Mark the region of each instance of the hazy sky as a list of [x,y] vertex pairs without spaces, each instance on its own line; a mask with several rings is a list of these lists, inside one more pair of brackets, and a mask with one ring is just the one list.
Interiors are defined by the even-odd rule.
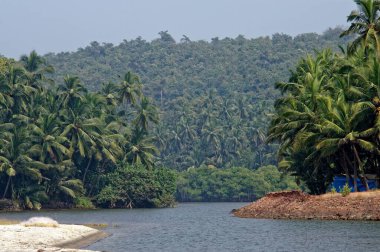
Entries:
[[118,43],[125,39],[129,40],[140,36],[145,39],[149,40],[159,37],[158,32],[167,30],[178,41],[184,34],[193,40],[209,40],[214,37],[235,37],[240,34],[248,38],[253,38],[265,35],[271,35],[277,32],[292,35],[307,32],[314,32],[321,33],[330,27],[334,27],[338,25],[347,25],[346,18],[350,11],[356,8],[353,0],[185,0],[16,0],[0,0],[0,54],[10,57],[18,58],[21,54],[28,53],[33,49],[42,54],[49,52],[73,51],[80,47],[84,47],[92,41]]

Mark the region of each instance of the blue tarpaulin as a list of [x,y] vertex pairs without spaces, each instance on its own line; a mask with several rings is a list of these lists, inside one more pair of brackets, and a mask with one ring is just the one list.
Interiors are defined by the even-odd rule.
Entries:
[[[341,192],[346,183],[346,177],[344,176],[335,176],[331,186],[335,188],[337,192]],[[375,189],[377,188],[375,179],[368,179],[367,181],[370,189]],[[364,185],[362,183],[360,179],[357,179],[358,191],[365,191],[366,189]],[[355,191],[354,190],[354,183],[353,185],[354,180],[352,177],[349,181],[349,187],[351,188],[351,192]]]

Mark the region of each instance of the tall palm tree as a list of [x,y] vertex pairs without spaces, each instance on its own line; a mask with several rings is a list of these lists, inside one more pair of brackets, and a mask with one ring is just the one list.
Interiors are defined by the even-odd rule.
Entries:
[[68,109],[65,118],[64,124],[64,129],[60,136],[68,138],[69,139],[70,145],[70,152],[74,154],[79,154],[80,157],[87,160],[87,164],[85,170],[82,174],[83,174],[83,181],[87,172],[93,161],[93,156],[96,152],[96,148],[98,148],[98,139],[102,139],[103,134],[104,124],[100,118],[87,118],[82,114],[85,110],[86,104],[79,102],[75,102],[73,109]]
[[124,162],[135,164],[142,164],[149,168],[154,166],[155,155],[158,154],[158,150],[154,144],[154,138],[150,137],[146,137],[144,132],[140,130],[134,130],[132,136],[128,136],[125,138],[130,139],[127,143],[125,147],[125,155]]
[[360,156],[360,152],[369,152],[379,154],[380,152],[377,147],[369,138],[373,130],[364,128],[364,130],[360,124],[364,119],[369,119],[369,115],[373,112],[374,106],[369,102],[359,102],[351,104],[344,101],[341,97],[337,102],[337,106],[331,107],[327,107],[328,111],[321,120],[321,131],[319,134],[319,139],[316,145],[316,150],[321,153],[322,157],[325,157],[338,154],[339,165],[341,165],[346,173],[348,179],[349,168],[352,168],[354,175],[354,183],[355,191],[358,190],[356,181],[359,173],[363,179],[367,189],[369,189],[364,174],[365,173],[362,160]]
[[30,134],[31,140],[33,144],[30,149],[33,153],[37,154],[38,160],[45,163],[50,163],[57,164],[71,157],[71,151],[66,147],[69,142],[65,136],[61,136],[62,131],[61,122],[56,114],[42,114],[35,123],[28,126],[31,130]]
[[33,50],[29,55],[25,55],[21,56],[20,61],[23,65],[26,71],[26,78],[28,85],[41,89],[41,81],[44,81],[49,83],[53,83],[53,80],[46,78],[46,74],[54,72],[54,68],[51,66],[46,64],[46,60],[42,57],[37,54],[36,51]]
[[58,94],[60,98],[61,102],[61,107],[67,107],[71,108],[76,105],[74,104],[79,101],[83,99],[83,96],[87,91],[80,81],[79,77],[66,75],[64,78],[64,85],[59,86],[58,89]]
[[112,107],[116,106],[117,91],[117,85],[111,82],[107,82],[109,83],[104,83],[102,84],[101,95],[102,93],[105,97],[108,105],[112,106]]
[[141,97],[142,93],[142,84],[138,76],[133,73],[129,71],[124,75],[124,77],[120,84],[118,86],[119,101],[125,103],[125,110],[128,103],[134,105],[137,103],[137,99]]
[[[7,196],[9,188],[21,189],[20,184],[24,184],[26,179],[37,181],[41,181],[42,179],[41,169],[47,169],[48,167],[44,163],[37,161],[33,160],[29,155],[30,147],[30,141],[29,141],[26,129],[23,127],[18,126],[14,126],[12,130],[2,135],[0,154],[0,166],[2,171],[5,171],[8,177],[2,196],[4,198]],[[19,184],[15,186],[11,186],[12,182],[15,183]],[[12,177],[16,178],[12,181]]]
[[347,17],[347,21],[351,22],[351,26],[345,31],[340,35],[343,36],[354,34],[359,36],[354,40],[349,48],[351,53],[355,52],[358,46],[363,45],[367,52],[372,45],[379,55],[380,51],[380,42],[379,38],[380,26],[380,18],[379,14],[380,6],[380,1],[376,0],[353,0],[357,4],[358,10],[351,11],[351,14]]
[[147,131],[149,126],[149,122],[151,122],[157,124],[159,119],[157,109],[151,102],[147,97],[143,96],[140,103],[136,108],[136,116],[134,120],[133,121],[134,125],[142,129],[142,130]]

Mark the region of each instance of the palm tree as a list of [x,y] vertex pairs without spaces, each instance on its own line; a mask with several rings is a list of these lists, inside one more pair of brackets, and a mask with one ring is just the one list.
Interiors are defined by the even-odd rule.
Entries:
[[[9,124],[8,128],[12,128],[11,131],[2,134],[0,154],[0,166],[2,171],[5,171],[8,177],[2,196],[4,198],[7,196],[9,188],[14,188],[17,190],[23,188],[20,185],[24,184],[31,180],[37,181],[41,181],[43,177],[40,170],[49,168],[44,163],[34,160],[29,156],[30,146],[30,142],[28,138],[27,132],[24,127],[16,126],[11,127]],[[13,186],[12,187],[12,183],[17,185]]]
[[349,167],[351,167],[354,173],[354,183],[355,191],[357,191],[357,185],[356,181],[358,177],[358,171],[366,186],[367,190],[369,189],[364,174],[365,172],[362,160],[360,157],[360,152],[367,152],[379,154],[380,152],[377,147],[369,138],[373,131],[373,129],[363,129],[361,123],[364,119],[368,119],[374,108],[374,106],[369,102],[359,102],[351,104],[346,102],[343,98],[339,98],[337,102],[337,106],[327,106],[328,111],[321,120],[321,131],[319,134],[319,139],[316,145],[316,150],[320,153],[322,157],[326,157],[338,154],[337,160],[344,170],[348,179],[349,175]]
[[368,54],[369,47],[374,46],[377,53],[377,55],[380,51],[380,42],[379,38],[380,26],[379,12],[380,8],[380,1],[376,0],[354,0],[358,7],[358,10],[354,10],[347,18],[347,22],[351,22],[351,26],[345,31],[340,35],[343,36],[354,34],[359,36],[354,40],[349,48],[350,53],[354,53],[359,45],[363,45]]
[[109,105],[113,107],[117,105],[116,103],[116,99],[117,95],[116,96],[117,90],[117,85],[111,82],[107,82],[109,83],[103,83],[102,85],[101,94],[105,96],[108,105]]
[[195,129],[195,125],[191,125],[183,119],[179,121],[179,137],[184,141],[189,141],[190,143],[194,141],[194,140],[197,136],[197,133]]
[[35,50],[34,50],[28,55],[30,56],[25,55],[21,56],[20,61],[22,62],[25,69],[30,72],[35,72],[39,69],[40,65],[45,63],[45,60],[37,54]]
[[[100,94],[96,93],[87,93],[83,96],[84,102],[87,106],[87,112],[89,117],[100,117],[107,112],[110,113],[110,109],[108,106],[107,102],[107,98]],[[114,108],[113,106],[110,108]]]
[[213,151],[216,156],[221,150],[221,139],[223,138],[222,133],[223,132],[221,128],[217,127],[205,127],[202,131],[202,135],[204,139],[204,141]]
[[28,126],[31,130],[31,140],[34,145],[30,147],[30,152],[35,153],[39,161],[46,163],[50,163],[57,164],[71,157],[71,152],[66,146],[69,142],[65,136],[60,136],[62,128],[60,127],[61,123],[56,114],[44,114],[39,117],[35,123]]
[[142,85],[140,80],[138,76],[129,71],[124,75],[124,77],[121,83],[119,83],[118,87],[119,101],[124,103],[125,105],[125,109],[127,109],[127,104],[130,104],[135,105],[137,101],[137,99],[141,97],[142,93]]
[[147,97],[143,96],[140,103],[136,108],[136,116],[133,121],[134,125],[139,128],[147,132],[149,124],[149,122],[152,122],[156,124],[158,123],[158,115],[157,108],[151,104],[151,102]]
[[21,56],[20,60],[24,67],[26,71],[26,77],[28,85],[41,89],[41,81],[45,81],[50,83],[54,82],[50,79],[45,78],[45,74],[54,72],[54,68],[51,66],[47,66],[46,64],[46,60],[42,57],[37,54],[36,51],[33,50],[29,55],[25,55]]
[[60,98],[61,102],[61,107],[67,107],[71,108],[76,105],[74,104],[79,101],[83,99],[83,96],[87,91],[81,83],[78,77],[66,75],[64,78],[64,85],[59,86],[58,89],[58,94]]
[[154,166],[154,162],[155,156],[158,152],[158,150],[153,143],[154,143],[154,138],[150,137],[146,137],[144,132],[140,130],[133,130],[132,136],[128,136],[125,138],[130,139],[127,143],[125,147],[125,155],[124,162],[135,164],[142,164],[147,167],[150,168]]
[[2,92],[0,95],[0,104],[2,103],[8,110],[15,114],[25,113],[28,109],[28,105],[32,99],[32,95],[37,91],[32,87],[25,84],[25,70],[15,65],[9,64],[6,71],[4,75],[0,75],[0,88]]
[[287,93],[287,96],[282,97],[275,102],[275,113],[272,118],[268,133],[268,142],[280,141],[279,156],[281,167],[285,167],[304,179],[312,191],[320,193],[325,189],[325,181],[319,184],[318,180],[327,178],[322,175],[326,174],[322,159],[315,159],[307,164],[305,159],[312,154],[315,147],[315,139],[314,135],[320,132],[322,127],[319,123],[321,116],[325,113],[326,105],[332,103],[330,98],[331,83],[334,78],[333,71],[337,68],[333,63],[336,56],[329,51],[322,51],[315,57],[308,55],[305,59],[301,60],[296,69],[293,73],[288,83],[283,82],[276,85],[283,93]]
[[250,137],[250,141],[252,141],[252,147],[256,150],[254,151],[258,154],[259,160],[259,164],[260,168],[263,164],[262,151],[263,144],[264,145],[266,142],[266,136],[264,131],[260,128],[251,128],[250,132],[249,133]]
[[93,160],[93,156],[96,152],[96,148],[98,148],[98,139],[102,139],[103,134],[104,124],[99,118],[87,118],[82,114],[85,110],[86,105],[81,102],[75,102],[73,109],[69,109],[66,114],[64,124],[64,129],[60,136],[65,137],[69,139],[70,145],[70,152],[74,154],[79,154],[80,157],[88,160],[86,167],[84,172],[83,170],[83,176],[82,181],[84,182],[85,177],[90,166]]

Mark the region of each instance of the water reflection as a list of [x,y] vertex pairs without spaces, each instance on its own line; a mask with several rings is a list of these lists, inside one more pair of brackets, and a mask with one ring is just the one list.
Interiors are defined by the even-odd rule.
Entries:
[[14,213],[0,214],[1,218],[26,219],[31,216],[48,216],[57,220],[62,223],[107,223],[106,232],[112,233],[112,236],[88,247],[90,249],[106,251],[253,251],[349,251],[357,249],[363,251],[377,251],[380,246],[380,222],[314,221],[270,220],[242,219],[230,216],[229,211],[245,204],[240,203],[188,203],[180,204],[176,208],[162,209],[105,210],[79,211],[51,211]]

